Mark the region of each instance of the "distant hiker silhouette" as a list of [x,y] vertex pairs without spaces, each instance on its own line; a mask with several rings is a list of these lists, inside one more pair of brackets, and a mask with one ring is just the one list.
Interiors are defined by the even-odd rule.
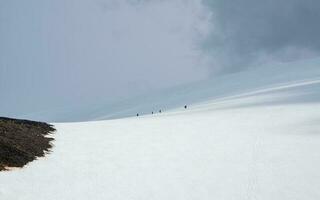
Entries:
[[154,112],[151,113],[154,114]]
[[138,117],[139,116],[138,112],[136,116]]
[[163,111],[159,110],[159,114],[160,113]]
[[187,109],[187,105],[185,105],[184,108]]

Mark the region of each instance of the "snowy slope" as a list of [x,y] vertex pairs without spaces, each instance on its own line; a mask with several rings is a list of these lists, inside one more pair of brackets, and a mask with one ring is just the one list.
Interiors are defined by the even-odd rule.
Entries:
[[112,119],[128,117],[136,115],[136,113],[145,114],[149,114],[153,111],[164,110],[170,110],[177,107],[181,107],[187,104],[192,104],[214,99],[221,98],[272,87],[279,85],[285,85],[301,81],[317,79],[320,75],[320,58],[313,59],[283,64],[262,66],[258,68],[249,69],[238,73],[215,77],[209,80],[160,91],[140,96],[136,98],[125,99],[119,102],[111,103],[98,102],[94,105],[78,105],[71,107],[54,108],[42,112],[34,113],[30,113],[17,117],[43,121],[60,122],[73,122]]
[[[56,123],[55,146],[52,153],[43,159],[33,162],[23,169],[0,173],[0,200],[25,200],[44,199],[48,200],[93,199],[149,200],[228,199],[274,199],[285,200],[300,199],[313,200],[320,199],[320,87],[320,72],[317,63],[313,63],[309,66],[305,63],[304,67],[288,68],[275,68],[264,70],[250,71],[232,75],[220,80],[211,82],[219,83],[214,89],[203,83],[179,90],[175,93],[175,97],[162,98],[160,104],[171,109],[165,113],[113,120],[77,123]],[[192,103],[187,110],[177,107],[179,98]]]

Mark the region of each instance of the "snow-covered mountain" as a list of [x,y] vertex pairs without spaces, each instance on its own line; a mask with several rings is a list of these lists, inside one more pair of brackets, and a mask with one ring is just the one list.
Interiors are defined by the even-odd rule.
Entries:
[[[129,199],[144,200],[157,199],[162,200],[211,199],[275,199],[284,200],[301,199],[316,200],[320,198],[320,154],[320,59],[257,68],[203,82],[121,102],[117,105],[98,106],[91,112],[81,110],[81,115],[73,119],[90,120],[98,119],[102,121],[70,123],[55,123],[57,130],[53,151],[46,158],[33,162],[23,169],[0,173],[0,199],[13,200],[24,200],[45,199],[49,200],[92,199]],[[133,116],[138,112],[145,115],[138,117],[124,117]],[[149,114],[162,108],[163,113]],[[76,114],[68,111],[72,118]],[[123,119],[104,120],[119,117]],[[182,108],[187,103],[188,109]]]

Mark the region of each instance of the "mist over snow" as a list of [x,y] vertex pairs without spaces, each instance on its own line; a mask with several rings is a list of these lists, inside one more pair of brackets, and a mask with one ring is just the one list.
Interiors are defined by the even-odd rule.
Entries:
[[61,0],[49,1],[35,0],[25,1],[11,0],[0,2],[0,80],[1,98],[0,111],[1,115],[17,116],[22,114],[52,109],[57,109],[62,106],[67,107],[103,102],[110,102],[156,90],[203,79],[207,77],[206,59],[201,52],[198,41],[206,37],[208,31],[209,17],[200,1],[145,1],[113,0]]

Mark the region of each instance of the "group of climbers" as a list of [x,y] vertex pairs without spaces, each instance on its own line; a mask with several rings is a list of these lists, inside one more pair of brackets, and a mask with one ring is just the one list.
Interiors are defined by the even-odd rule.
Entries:
[[[162,110],[160,108],[159,113],[162,113]],[[184,109],[187,109],[187,105],[186,106],[185,104]],[[139,114],[139,113],[137,113],[136,115],[138,118]],[[152,111],[152,116],[154,113],[154,111]]]

